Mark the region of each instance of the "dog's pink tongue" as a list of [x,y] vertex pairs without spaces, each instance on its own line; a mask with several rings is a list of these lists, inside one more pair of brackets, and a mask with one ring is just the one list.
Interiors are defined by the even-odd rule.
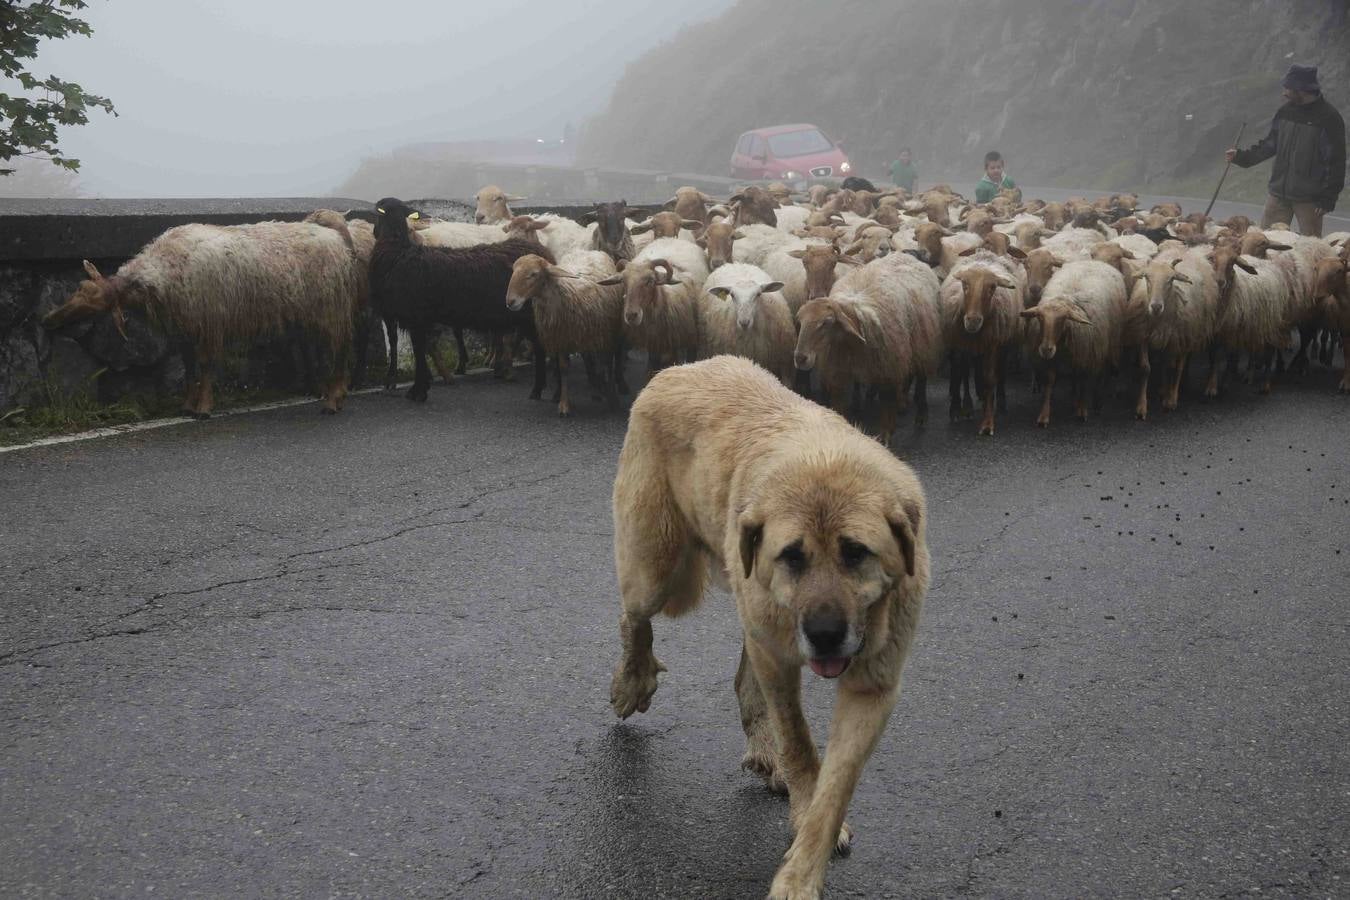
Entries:
[[814,672],[824,678],[836,678],[846,670],[850,662],[850,657],[837,657],[824,659],[810,658],[809,663]]

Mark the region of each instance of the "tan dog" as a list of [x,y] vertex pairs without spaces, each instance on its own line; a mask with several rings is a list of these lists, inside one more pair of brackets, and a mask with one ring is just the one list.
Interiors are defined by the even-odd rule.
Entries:
[[[817,898],[832,851],[847,851],[852,836],[844,815],[863,767],[880,737],[898,695],[903,664],[916,629],[930,571],[923,490],[911,469],[839,416],[787,390],[767,372],[744,359],[721,356],[655,375],[634,403],[613,491],[616,557],[623,612],[620,621],[623,655],[612,680],[611,704],[620,718],[648,709],[663,667],[652,653],[652,616],[685,614],[701,600],[708,572],[731,585],[745,634],[736,687],[748,749],[743,765],[788,790],[795,837],[771,886],[772,898]],[[820,676],[838,679],[837,700],[823,764],[819,758],[800,704],[800,668],[805,662]]]

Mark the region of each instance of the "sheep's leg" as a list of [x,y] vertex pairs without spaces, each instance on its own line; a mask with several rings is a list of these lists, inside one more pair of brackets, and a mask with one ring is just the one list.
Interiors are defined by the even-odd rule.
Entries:
[[996,408],[999,415],[1007,415],[1006,378],[1008,357],[1011,347],[1004,345],[997,350],[998,366],[996,397]]
[[446,360],[442,337],[439,333],[433,333],[428,339],[428,353],[431,365],[445,384],[454,384],[456,379]]
[[184,367],[184,380],[185,394],[182,409],[183,413],[190,416],[195,415],[198,389],[199,385],[199,367],[195,345],[189,342],[185,342],[179,347]]
[[356,318],[354,330],[354,352],[355,362],[350,381],[351,388],[355,390],[360,388],[364,381],[365,373],[368,362],[368,355],[371,327],[370,314],[364,310]]
[[1298,326],[1300,341],[1300,345],[1295,355],[1288,366],[1288,371],[1292,374],[1304,375],[1309,369],[1308,352],[1310,345],[1315,344],[1317,336],[1317,327],[1305,324]]
[[1036,422],[1037,426],[1043,428],[1048,427],[1051,420],[1051,401],[1053,389],[1057,377],[1055,369],[1051,366],[1044,369],[1042,373],[1043,393],[1042,406]]
[[1164,411],[1173,411],[1177,409],[1179,400],[1179,392],[1186,368],[1188,357],[1187,353],[1178,353],[1173,359],[1174,371],[1172,379],[1162,403]]
[[998,350],[992,348],[983,355],[983,416],[978,434],[992,436],[994,432],[994,419],[999,367],[998,362]]
[[1151,371],[1151,366],[1148,347],[1147,343],[1141,343],[1138,350],[1139,385],[1135,413],[1138,420],[1145,420],[1148,412],[1148,390]]
[[631,390],[626,378],[627,351],[624,345],[620,342],[614,352],[612,360],[613,377],[615,386],[619,394],[626,395],[630,394]]
[[974,404],[971,385],[972,381],[978,382],[978,376],[975,370],[975,356],[971,355],[964,370],[962,403],[961,410],[963,418],[974,418]]
[[968,365],[968,361],[962,351],[952,350],[949,356],[950,369],[949,386],[949,420],[954,423],[960,419],[962,414],[962,388],[965,382]]
[[1218,364],[1218,347],[1210,346],[1208,353],[1209,370],[1206,387],[1203,395],[1205,399],[1217,398],[1219,390],[1219,378],[1220,372]]
[[[1263,382],[1259,389],[1261,394],[1266,395],[1271,393],[1274,374],[1273,360],[1277,352],[1276,347],[1268,347],[1264,353],[1265,377]],[[1251,354],[1250,358],[1254,359],[1256,354]]]
[[204,419],[209,418],[214,404],[211,365],[211,360],[206,354],[199,354],[199,371],[198,390],[193,413],[195,418]]
[[1075,416],[1081,421],[1086,421],[1088,414],[1087,396],[1091,379],[1087,374],[1075,371],[1072,376],[1073,380],[1073,390],[1075,406]]
[[458,356],[455,374],[460,375],[466,374],[467,368],[468,353],[464,338],[464,332],[462,327],[455,327],[453,331],[456,342]]
[[555,356],[559,375],[559,385],[558,416],[567,417],[571,415],[571,411],[568,387],[568,378],[570,367],[570,353],[560,353]]
[[292,339],[299,352],[301,366],[302,386],[304,392],[312,397],[322,395],[318,382],[312,342],[304,329],[297,327],[291,330]]
[[428,395],[431,377],[427,359],[429,336],[426,326],[419,326],[411,329],[410,335],[412,343],[415,369],[414,380],[412,385],[406,394],[407,399],[418,402],[425,402]]
[[1331,367],[1334,353],[1334,343],[1332,329],[1323,329],[1321,336],[1321,343],[1319,355],[1319,360],[1323,366]]
[[383,317],[388,347],[388,359],[387,372],[384,386],[386,391],[393,391],[397,385],[398,339],[398,329],[396,321],[391,317]]
[[1338,387],[1338,392],[1344,394],[1350,394],[1350,329],[1343,329],[1340,333],[1340,337],[1343,353],[1343,361],[1345,365],[1342,379]]
[[502,336],[500,344],[501,349],[496,371],[502,379],[508,382],[516,382],[517,376],[514,366],[514,360],[516,345],[515,335],[509,333]]
[[[553,358],[553,367],[555,388],[551,398],[550,402],[555,403],[559,402],[562,395],[563,372],[562,371],[562,359],[565,354],[555,354]],[[541,397],[531,394],[531,399],[541,399]]]
[[916,406],[915,425],[919,427],[925,426],[928,419],[927,380],[925,375],[917,375],[914,379],[914,401]]
[[889,447],[894,433],[898,417],[899,407],[905,394],[903,389],[897,391],[896,386],[887,386],[878,390],[880,403],[879,418],[879,441],[883,447]]

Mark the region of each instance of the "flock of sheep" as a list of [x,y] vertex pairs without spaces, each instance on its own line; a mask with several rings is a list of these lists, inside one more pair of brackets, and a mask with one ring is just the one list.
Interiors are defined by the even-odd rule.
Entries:
[[[1043,400],[1037,424],[1049,425],[1053,390],[1060,375],[1071,377],[1076,414],[1083,418],[1106,376],[1123,371],[1137,379],[1136,416],[1148,415],[1150,362],[1162,363],[1161,405],[1173,410],[1189,359],[1205,353],[1210,368],[1204,395],[1217,396],[1222,374],[1236,372],[1241,353],[1268,391],[1296,329],[1301,341],[1288,367],[1301,371],[1312,356],[1326,365],[1350,328],[1350,233],[1314,238],[1256,228],[1242,215],[1220,223],[1167,202],[1143,213],[1134,194],[1046,204],[1006,191],[986,205],[974,205],[944,185],[910,198],[903,191],[816,187],[800,199],[781,184],[747,187],[723,203],[685,186],[654,215],[619,202],[599,203],[580,223],[558,215],[515,216],[503,191],[492,185],[479,191],[474,223],[431,221],[394,197],[379,201],[374,225],[322,209],[303,222],[231,226],[187,225],[169,230],[110,278],[85,263],[92,279],[45,321],[52,328],[107,309],[121,324],[123,307],[138,307],[181,340],[190,375],[185,408],[202,417],[212,409],[210,366],[229,341],[301,333],[316,337],[332,371],[323,386],[325,412],[341,409],[354,345],[360,377],[369,324],[383,319],[390,347],[389,384],[394,381],[400,328],[411,336],[416,372],[408,397],[423,401],[430,385],[429,350],[440,328],[454,331],[465,367],[465,329],[492,335],[494,364],[507,371],[517,342],[528,340],[536,360],[532,398],[543,395],[549,355],[555,363],[559,414],[570,414],[565,368],[580,353],[592,384],[616,404],[627,349],[645,349],[652,368],[722,353],[748,357],[803,393],[815,387],[842,414],[879,402],[880,440],[888,444],[912,389],[918,423],[926,418],[926,382],[949,360],[951,418],[972,414],[971,380],[983,406],[979,432],[993,435],[995,410],[1004,412],[1006,371],[1027,353]],[[1350,393],[1350,371],[1338,387]]]

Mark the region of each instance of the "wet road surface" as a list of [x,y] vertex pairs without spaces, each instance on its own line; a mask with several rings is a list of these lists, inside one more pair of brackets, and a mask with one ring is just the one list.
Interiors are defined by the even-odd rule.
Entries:
[[[549,404],[529,402],[525,376],[514,386],[483,378],[435,388],[425,406],[382,394],[358,397],[334,420],[308,405],[0,457],[0,895],[19,896],[715,897],[761,897],[789,840],[786,804],[737,767],[744,748],[732,683],[740,640],[730,599],[714,592],[691,617],[656,622],[657,652],[669,667],[649,713],[618,724],[607,707],[608,681],[619,647],[608,494],[625,423],[575,386],[576,418],[559,422]],[[900,429],[897,451],[917,469],[929,494],[933,582],[899,706],[850,807],[856,850],[828,873],[829,897],[1345,896],[1350,875],[1350,649],[1350,400],[1333,392],[1339,375],[1318,367],[1265,398],[1238,384],[1216,405],[1183,394],[1182,410],[1139,424],[1121,401],[1084,426],[1070,417],[1065,391],[1048,432],[1032,427],[1038,401],[1018,374],[995,439],[976,438],[974,421],[946,424],[944,380],[930,386],[934,425]],[[807,672],[805,698],[818,741],[823,739],[832,689]]]

